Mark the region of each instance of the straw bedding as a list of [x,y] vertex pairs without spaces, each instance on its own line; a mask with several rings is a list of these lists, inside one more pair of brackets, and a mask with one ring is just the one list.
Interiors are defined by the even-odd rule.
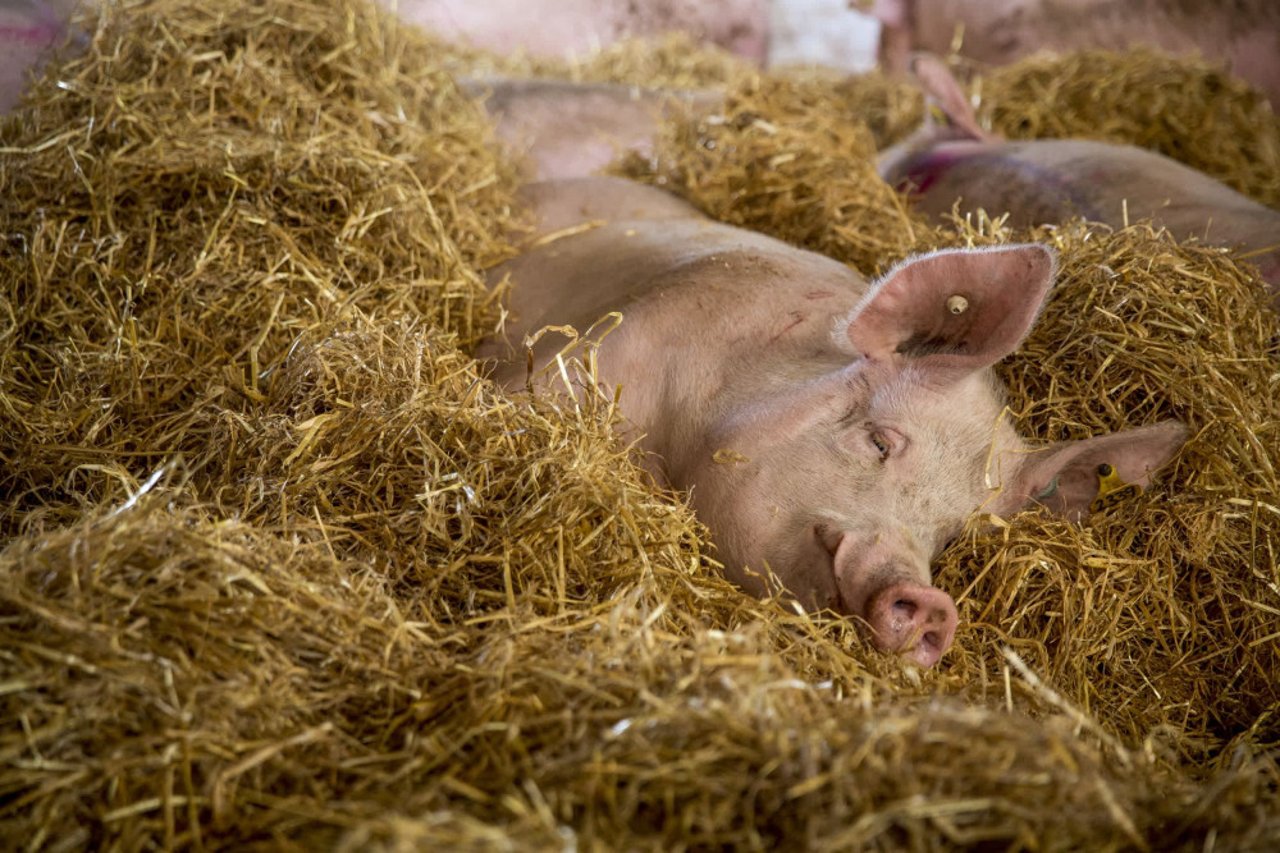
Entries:
[[[329,846],[343,849],[786,846],[1269,849],[1280,837],[1280,511],[1277,323],[1253,270],[1222,250],[1179,244],[1141,224],[1114,233],[1076,223],[1026,236],[983,217],[940,230],[921,224],[873,174],[874,145],[912,121],[913,102],[894,82],[761,79],[718,54],[633,45],[562,74],[725,86],[731,93],[722,117],[667,126],[655,161],[622,168],[684,194],[714,215],[827,251],[869,274],[912,250],[1036,237],[1062,252],[1062,282],[1032,339],[1002,367],[1015,417],[1029,434],[1053,440],[1180,416],[1194,437],[1158,487],[1073,526],[1031,512],[995,525],[981,518],[942,559],[936,581],[957,599],[963,627],[939,670],[921,673],[872,652],[850,624],[743,597],[716,576],[713,550],[681,497],[654,491],[616,437],[611,398],[499,393],[466,353],[498,321],[501,293],[485,289],[480,270],[511,253],[517,167],[496,150],[484,115],[459,93],[447,71],[479,60],[402,27],[360,2],[132,0],[88,20],[89,49],[52,66],[0,132],[0,455],[0,721],[0,836],[23,848]],[[1275,191],[1276,172],[1246,153],[1221,168],[1260,199]],[[1224,129],[1243,153],[1277,145],[1273,122]],[[1202,110],[1257,110],[1249,91],[1220,85]],[[1054,128],[1072,132],[1071,111],[1059,104]]]

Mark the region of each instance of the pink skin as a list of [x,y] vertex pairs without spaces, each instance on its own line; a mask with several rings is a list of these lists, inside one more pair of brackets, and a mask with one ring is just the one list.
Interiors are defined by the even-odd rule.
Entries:
[[937,662],[953,641],[958,620],[955,604],[945,592],[909,577],[904,577],[894,561],[894,551],[880,543],[870,545],[854,536],[820,527],[817,534],[832,557],[840,600],[835,609],[846,613],[863,614],[879,648],[899,652],[919,665],[930,666]]
[[[925,666],[935,663],[955,637],[956,609],[948,594],[930,585],[930,563],[976,509],[1006,514],[1036,499],[1071,517],[1086,511],[1098,461],[1108,461],[1130,482],[1145,484],[1184,440],[1181,425],[1166,424],[1043,449],[1028,448],[1004,418],[1002,395],[989,366],[1015,348],[1032,324],[1053,280],[1053,256],[1041,246],[933,253],[905,262],[872,284],[841,264],[754,233],[714,223],[664,192],[609,177],[534,183],[524,191],[543,235],[588,223],[595,226],[537,245],[491,273],[514,281],[505,339],[488,342],[477,355],[495,360],[493,378],[514,391],[526,387],[525,335],[552,324],[586,329],[610,311],[622,312],[625,321],[600,344],[598,381],[608,394],[619,386],[629,434],[646,452],[644,462],[660,484],[689,492],[693,508],[711,530],[727,577],[755,595],[779,585],[808,610],[832,609],[863,622],[876,645]],[[535,372],[553,361],[564,340],[548,334],[531,347],[536,382],[554,384],[554,375]],[[963,311],[948,310],[948,299],[961,293],[967,301]]]
[[956,607],[949,595],[933,587],[909,583],[900,583],[881,590],[867,606],[867,618],[878,646],[882,649],[899,652],[919,665],[927,667],[936,664],[953,641],[958,621]]
[[1008,213],[1011,226],[1022,227],[1061,222],[1077,216],[1117,228],[1148,217],[1180,239],[1189,237],[1234,249],[1258,267],[1271,289],[1276,306],[1280,309],[1280,212],[1267,208],[1205,175],[1161,155],[1132,146],[1085,140],[1042,140],[1009,143],[981,129],[962,88],[942,63],[930,56],[918,56],[912,67],[921,86],[950,122],[940,127],[930,121],[907,141],[884,152],[878,165],[884,180],[910,194],[917,209],[940,219],[950,214],[958,201],[962,212],[981,208],[991,215]]
[[1280,309],[1280,213],[1256,202],[1209,177],[1161,155],[1135,147],[1084,140],[1039,140],[1024,142],[996,143],[945,141],[906,156],[882,171],[886,180],[910,193],[916,208],[939,219],[949,214],[958,201],[962,212],[984,208],[989,214],[1009,213],[1009,225],[1023,227],[1062,222],[1077,216],[1118,228],[1148,217],[1180,239],[1191,237],[1210,244],[1234,248],[1256,266],[1272,291],[1274,304]]

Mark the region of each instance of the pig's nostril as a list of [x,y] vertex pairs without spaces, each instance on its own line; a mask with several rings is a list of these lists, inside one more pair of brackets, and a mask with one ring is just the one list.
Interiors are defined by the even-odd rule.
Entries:
[[957,621],[954,604],[944,591],[911,582],[902,582],[882,591],[871,600],[867,619],[875,634],[876,645],[886,650],[898,651],[923,666],[933,666],[950,645]]

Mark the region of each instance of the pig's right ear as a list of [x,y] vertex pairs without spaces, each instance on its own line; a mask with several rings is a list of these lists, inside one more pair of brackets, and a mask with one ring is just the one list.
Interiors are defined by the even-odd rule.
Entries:
[[851,315],[847,330],[849,340],[859,353],[872,361],[907,364],[946,380],[992,365],[1013,351],[1030,330],[1053,283],[1057,258],[1049,248],[1038,244],[1020,244],[987,249],[945,250],[905,260],[876,282]]

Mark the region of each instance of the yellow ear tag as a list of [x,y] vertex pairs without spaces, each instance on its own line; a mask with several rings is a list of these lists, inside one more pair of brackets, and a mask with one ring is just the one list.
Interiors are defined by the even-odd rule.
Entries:
[[1097,467],[1098,489],[1096,497],[1090,502],[1090,512],[1097,513],[1141,492],[1141,487],[1136,484],[1126,483],[1110,464],[1102,463]]

